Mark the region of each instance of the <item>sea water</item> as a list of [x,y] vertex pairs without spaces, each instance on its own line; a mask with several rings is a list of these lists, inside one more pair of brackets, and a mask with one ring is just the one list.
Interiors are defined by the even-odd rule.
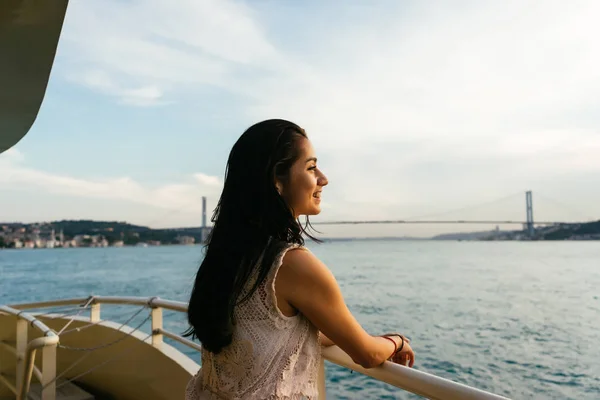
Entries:
[[[516,399],[600,399],[600,242],[458,242],[379,240],[331,241],[323,244],[307,243],[308,247],[329,266],[338,280],[349,309],[368,332],[374,334],[397,331],[407,335],[416,354],[415,368],[439,376]],[[202,246],[163,246],[150,247],[0,250],[0,304],[40,301],[58,298],[85,297],[91,294],[121,296],[157,296],[174,300],[187,301],[202,254]],[[328,399],[414,399],[420,397],[326,362]],[[179,334],[187,328],[184,314],[165,311],[166,328]],[[107,305],[102,308],[102,316],[124,322],[129,314],[120,314],[121,308]],[[199,361],[198,353],[176,343],[176,347]]]

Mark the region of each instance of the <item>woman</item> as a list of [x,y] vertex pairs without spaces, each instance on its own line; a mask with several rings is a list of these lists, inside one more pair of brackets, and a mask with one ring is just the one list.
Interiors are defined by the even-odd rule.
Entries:
[[339,286],[329,269],[304,246],[303,233],[316,241],[299,223],[300,216],[316,215],[320,213],[321,194],[328,181],[318,167],[314,150],[303,128],[284,120],[267,120],[251,126],[238,140],[229,155],[223,192],[212,218],[214,225],[207,244],[205,257],[198,271],[189,303],[188,320],[191,326],[185,335],[198,338],[202,345],[202,367],[186,388],[186,399],[314,399],[318,397],[317,378],[322,346],[337,345],[363,367],[372,368],[388,360],[413,366],[414,354],[407,340],[398,334],[371,336],[361,327],[345,305]]

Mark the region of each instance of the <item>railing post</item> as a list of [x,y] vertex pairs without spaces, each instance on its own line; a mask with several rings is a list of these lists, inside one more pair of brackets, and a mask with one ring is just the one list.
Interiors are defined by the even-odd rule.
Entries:
[[159,348],[163,342],[163,335],[164,334],[160,333],[163,327],[163,315],[162,308],[158,307],[151,308],[151,318],[152,340],[152,346]]
[[90,309],[90,321],[93,322],[99,322],[100,320],[100,303],[92,303]]
[[43,348],[42,353],[42,378],[41,383],[42,387],[49,385],[43,389],[41,395],[41,400],[56,400],[56,383],[55,379],[56,375],[56,355],[57,345],[50,345]]
[[18,389],[17,400],[27,400],[27,395],[29,391],[33,372],[34,362],[35,364],[36,348],[32,348],[27,354],[25,361],[25,366],[24,373],[20,387]]
[[17,360],[16,365],[16,388],[20,388],[24,378],[23,373],[27,347],[28,331],[28,322],[25,320],[17,317],[16,326],[16,345],[15,347]]
[[318,382],[318,396],[319,400],[325,400],[326,398],[326,379],[325,374],[324,359],[322,356],[319,363]]

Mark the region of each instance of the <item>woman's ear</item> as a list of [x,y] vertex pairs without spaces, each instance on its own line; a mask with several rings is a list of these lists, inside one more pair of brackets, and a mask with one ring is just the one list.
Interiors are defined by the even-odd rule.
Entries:
[[282,184],[279,180],[275,179],[275,185],[276,189],[280,196],[282,195]]

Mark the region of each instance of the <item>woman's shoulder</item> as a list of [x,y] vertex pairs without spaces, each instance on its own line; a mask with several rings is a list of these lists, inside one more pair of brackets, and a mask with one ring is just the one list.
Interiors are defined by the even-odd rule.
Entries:
[[285,250],[282,256],[282,264],[289,267],[290,266],[294,267],[300,264],[305,265],[308,263],[312,264],[319,260],[308,248],[303,245],[295,244],[289,244]]
[[327,267],[314,253],[304,246],[295,246],[291,248],[283,255],[280,274],[281,274],[288,279],[297,283],[324,279],[328,279],[331,273]]
[[329,312],[322,307],[327,308],[327,305],[339,300],[341,294],[336,280],[333,274],[329,269],[317,256],[307,249],[299,248],[288,252],[285,256],[276,283],[276,290],[282,299],[304,315],[324,315]]

